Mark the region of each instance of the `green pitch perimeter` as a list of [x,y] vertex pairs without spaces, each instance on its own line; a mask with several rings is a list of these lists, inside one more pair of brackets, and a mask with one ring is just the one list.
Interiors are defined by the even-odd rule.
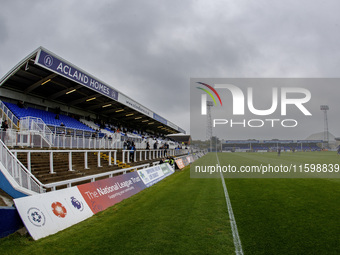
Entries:
[[[14,234],[6,238],[0,239],[0,254],[165,254],[234,254],[235,250],[221,179],[192,179],[187,168],[174,174],[157,184],[75,226],[41,240],[33,241],[30,237]],[[340,254],[340,179],[225,179],[243,248],[244,254]],[[284,160],[298,162],[340,162],[335,152],[312,152],[308,153],[281,154],[280,159],[275,153],[218,153],[221,165],[230,163],[242,165],[246,164],[250,165],[262,162],[280,162]],[[215,153],[211,153],[196,161],[195,164],[204,165],[216,164],[217,158]]]

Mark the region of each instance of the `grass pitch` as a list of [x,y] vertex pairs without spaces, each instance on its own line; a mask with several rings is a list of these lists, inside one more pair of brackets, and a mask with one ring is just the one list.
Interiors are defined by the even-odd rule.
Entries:
[[[189,168],[185,168],[182,172],[177,172],[159,183],[77,225],[56,234],[34,242],[30,237],[14,234],[6,238],[0,239],[0,254],[55,254],[59,253],[70,254],[234,254],[235,251],[221,179],[198,179],[190,178]],[[340,254],[340,179],[229,179],[225,179],[238,228],[244,254]],[[335,152],[311,152],[307,153],[284,153],[279,157],[273,153],[218,153],[220,164],[249,165],[265,163],[278,164],[282,162],[311,163],[340,163],[340,159]],[[210,153],[193,164],[214,165],[217,161],[216,153]]]
[[[243,248],[245,254],[340,254],[340,179],[304,179],[225,179],[229,194]],[[268,163],[279,165],[283,162],[306,163],[340,163],[340,157],[334,152],[301,152],[297,153],[283,153],[279,158],[276,153],[266,153],[262,154],[252,153],[218,154],[221,165],[231,162],[236,165]]]

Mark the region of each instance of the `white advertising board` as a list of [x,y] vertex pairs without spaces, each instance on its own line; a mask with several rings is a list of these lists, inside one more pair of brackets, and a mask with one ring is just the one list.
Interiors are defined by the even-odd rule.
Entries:
[[143,169],[137,171],[140,177],[146,186],[149,187],[158,182],[161,180],[174,172],[173,168],[167,163],[159,165],[157,165],[149,168]]
[[83,198],[77,187],[73,187],[65,189],[51,192],[14,199],[15,205],[27,229],[34,240],[50,235],[69,227],[86,219],[94,215]]

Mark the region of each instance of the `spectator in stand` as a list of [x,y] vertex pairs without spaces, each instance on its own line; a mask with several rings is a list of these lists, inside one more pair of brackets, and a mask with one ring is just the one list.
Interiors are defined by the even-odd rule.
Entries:
[[8,126],[7,120],[5,120],[2,122],[1,129],[1,140],[4,141],[5,141],[6,137],[6,132],[9,127]]
[[55,119],[59,120],[60,110],[61,112],[60,107],[56,107],[55,112],[56,114]]
[[169,163],[174,169],[174,162],[175,162],[174,158],[169,156],[168,159],[169,157]]
[[164,149],[164,156],[168,156],[167,155],[168,144],[166,142],[163,147]]
[[129,148],[130,152],[130,162],[134,162],[134,154],[136,149],[135,146],[134,142],[132,142]]
[[157,150],[157,140],[153,145],[153,149],[156,150]]
[[61,122],[60,126],[63,127],[65,126],[63,122]]
[[8,125],[7,120],[4,120],[2,123],[1,129],[4,131],[5,131],[9,128]]
[[19,102],[18,100],[17,106],[20,108],[26,108],[23,101],[21,99]]
[[150,145],[148,141],[146,143],[146,150],[149,150],[150,149]]

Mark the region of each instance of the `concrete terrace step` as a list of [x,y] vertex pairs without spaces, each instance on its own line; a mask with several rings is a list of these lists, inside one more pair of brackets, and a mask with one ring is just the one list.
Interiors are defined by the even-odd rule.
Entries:
[[[85,156],[84,152],[79,152],[75,149],[72,153],[72,171],[69,171],[69,152],[53,152],[53,174],[50,173],[50,152],[31,152],[31,172],[44,184],[61,181],[102,173],[131,167],[143,164],[152,164],[155,160],[144,160],[136,162],[122,163],[122,154],[121,150],[118,150],[116,156],[116,165],[114,165],[114,153],[111,154],[111,166],[109,166],[109,152],[101,152],[100,157],[100,161],[101,167],[98,167],[98,156],[97,152],[91,151],[87,153],[88,163],[88,169],[85,169]],[[21,152],[17,152],[17,157],[27,168],[27,153]],[[127,159],[127,153],[125,156],[125,162]],[[137,154],[137,160],[139,160],[139,156]],[[91,182],[89,181],[82,182],[82,183]]]

